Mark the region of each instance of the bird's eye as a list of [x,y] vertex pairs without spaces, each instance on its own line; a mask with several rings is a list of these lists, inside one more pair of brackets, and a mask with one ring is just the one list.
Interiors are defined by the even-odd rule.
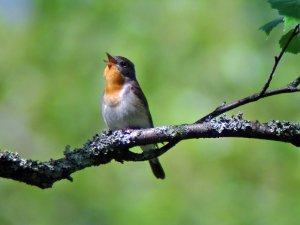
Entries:
[[121,61],[120,64],[122,67],[127,67],[127,63],[123,61]]

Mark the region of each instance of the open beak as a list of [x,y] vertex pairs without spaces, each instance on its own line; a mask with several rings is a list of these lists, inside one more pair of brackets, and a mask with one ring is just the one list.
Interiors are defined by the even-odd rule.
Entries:
[[108,58],[108,60],[104,60],[104,61],[107,65],[109,68],[113,65],[117,64],[117,62],[115,58],[108,53],[106,51],[106,54]]

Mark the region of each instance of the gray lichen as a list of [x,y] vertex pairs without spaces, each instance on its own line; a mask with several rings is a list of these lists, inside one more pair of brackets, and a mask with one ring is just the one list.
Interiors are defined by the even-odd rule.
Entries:
[[243,119],[243,115],[242,113],[238,113],[236,116],[228,117],[227,118],[225,114],[222,114],[220,117],[212,119],[209,123],[212,128],[220,134],[221,133],[225,130],[234,130],[234,131],[251,129],[251,123],[249,120],[245,120]]
[[267,125],[271,132],[279,136],[282,135],[300,135],[300,128],[299,123],[295,122],[284,121],[272,120],[267,123]]

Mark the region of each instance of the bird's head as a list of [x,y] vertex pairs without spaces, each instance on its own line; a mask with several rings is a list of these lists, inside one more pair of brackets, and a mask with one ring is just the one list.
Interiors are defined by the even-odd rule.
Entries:
[[133,79],[135,79],[135,71],[134,64],[128,59],[124,57],[120,56],[112,56],[108,53],[106,53],[108,58],[108,60],[104,60],[107,66],[106,65],[105,71],[104,73],[106,77],[110,75],[112,73],[119,73],[126,78]]

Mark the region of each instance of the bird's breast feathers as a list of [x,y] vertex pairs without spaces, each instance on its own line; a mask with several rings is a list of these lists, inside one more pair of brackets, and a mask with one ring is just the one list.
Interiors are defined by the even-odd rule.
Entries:
[[107,125],[110,129],[133,128],[146,128],[151,126],[149,119],[148,109],[144,105],[141,99],[134,93],[133,88],[131,84],[124,84],[124,87],[119,91],[114,93],[114,95],[108,94],[106,91],[103,97],[102,110],[104,119]]

